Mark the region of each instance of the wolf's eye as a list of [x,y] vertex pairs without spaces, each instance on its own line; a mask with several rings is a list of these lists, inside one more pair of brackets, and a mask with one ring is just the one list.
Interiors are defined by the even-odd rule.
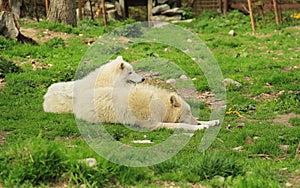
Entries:
[[130,74],[132,74],[132,72],[127,73]]

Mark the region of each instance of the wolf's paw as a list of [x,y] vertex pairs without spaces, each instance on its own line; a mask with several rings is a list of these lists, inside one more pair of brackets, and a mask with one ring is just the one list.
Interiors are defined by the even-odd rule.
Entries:
[[198,121],[198,125],[200,125],[204,127],[205,128],[207,128],[215,126],[219,126],[220,125],[220,121],[218,120],[213,120],[209,121]]
[[218,120],[211,120],[213,121],[209,121],[211,122],[211,126],[219,126],[220,125],[220,121]]

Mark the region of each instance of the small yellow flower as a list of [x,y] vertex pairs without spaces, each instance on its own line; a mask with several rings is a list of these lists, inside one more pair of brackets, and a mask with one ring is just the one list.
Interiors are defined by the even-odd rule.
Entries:
[[291,16],[291,17],[296,19],[300,19],[300,13],[296,14],[297,13],[293,13]]
[[232,110],[230,107],[226,113],[226,115],[233,114],[237,115],[239,117],[244,117],[240,114],[241,113],[235,110]]

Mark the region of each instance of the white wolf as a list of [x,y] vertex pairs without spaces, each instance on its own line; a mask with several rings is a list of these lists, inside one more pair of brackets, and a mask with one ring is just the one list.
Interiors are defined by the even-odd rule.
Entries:
[[74,112],[77,119],[82,119],[92,123],[102,122],[111,123],[116,123],[127,124],[148,129],[154,129],[163,128],[171,129],[180,128],[188,130],[196,130],[219,125],[219,121],[217,120],[202,122],[198,121],[192,116],[190,106],[179,96],[176,93],[167,91],[153,86],[141,84],[137,84],[137,85],[125,88],[121,87],[105,87],[88,90],[80,95],[77,96],[80,98],[75,98],[74,108]]
[[106,87],[115,85],[116,80],[118,80],[118,85],[123,87],[127,87],[127,85],[139,83],[144,81],[143,77],[134,72],[133,67],[129,63],[125,62],[121,56],[119,56],[115,59],[106,64],[96,69],[83,78],[79,80],[67,82],[62,82],[53,84],[49,87],[47,92],[44,96],[44,100],[43,107],[45,112],[66,113],[73,113],[73,103],[74,95],[73,90],[75,93],[80,93],[93,88]]

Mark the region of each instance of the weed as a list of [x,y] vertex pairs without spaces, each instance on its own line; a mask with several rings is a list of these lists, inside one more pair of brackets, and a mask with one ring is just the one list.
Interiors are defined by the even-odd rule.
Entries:
[[241,175],[244,173],[242,167],[242,165],[233,158],[228,156],[222,155],[219,153],[206,153],[203,157],[203,158],[199,163],[195,163],[195,166],[191,169],[192,173],[194,173],[198,175],[200,180],[205,180],[214,178],[216,176],[226,177],[233,176]]
[[8,50],[13,48],[12,47],[17,43],[15,40],[7,39],[2,36],[0,36],[0,51],[4,50]]
[[[89,167],[85,164],[81,163],[74,163],[71,167],[71,174],[70,183],[74,183],[78,185],[83,184],[93,187],[93,186],[100,187],[110,182],[111,178],[115,176],[113,169],[107,168],[105,168],[105,164],[101,164],[93,168]],[[106,163],[108,163],[104,161],[100,161]]]
[[48,141],[39,137],[37,138],[33,138],[23,141],[16,145],[12,146],[4,151],[1,151],[1,160],[0,167],[1,169],[0,176],[2,180],[6,180],[2,183],[12,186],[13,185],[21,185],[27,183],[34,185],[38,185],[47,182],[54,182],[58,180],[65,172],[67,168],[66,157],[64,153],[61,145],[53,141]]
[[247,177],[243,177],[241,180],[237,181],[233,184],[234,187],[239,188],[251,187],[252,188],[269,187],[276,188],[280,188],[281,186],[278,182],[274,181],[271,181],[267,179],[262,176],[259,176],[257,173],[256,175],[252,175]]
[[56,37],[54,38],[49,40],[44,44],[47,46],[51,48],[65,47],[65,43],[63,39],[62,38],[58,38]]
[[296,118],[295,116],[295,118],[292,118],[288,121],[294,126],[300,126],[300,118]]
[[50,30],[59,32],[70,33],[79,34],[79,30],[77,28],[71,27],[73,26],[63,24],[58,22],[53,22],[41,21],[37,24],[27,24],[27,27],[33,26],[37,28],[45,28]]
[[132,168],[115,164],[112,163],[102,158],[97,158],[97,165],[93,167],[88,167],[86,164],[77,162],[72,164],[71,168],[71,172],[70,183],[73,183],[77,185],[84,184],[88,186],[95,187],[101,187],[106,186],[112,184],[112,185],[116,184],[125,185],[133,185],[137,184],[137,182],[141,183],[146,180],[151,180],[151,174],[147,168]]
[[195,17],[195,13],[192,12],[192,8],[187,5],[183,5],[182,11],[183,9],[182,18],[183,20],[187,19],[191,19]]
[[6,74],[11,73],[18,73],[22,71],[22,69],[14,64],[13,62],[9,61],[8,61],[0,56],[0,78],[2,78],[6,76]]

